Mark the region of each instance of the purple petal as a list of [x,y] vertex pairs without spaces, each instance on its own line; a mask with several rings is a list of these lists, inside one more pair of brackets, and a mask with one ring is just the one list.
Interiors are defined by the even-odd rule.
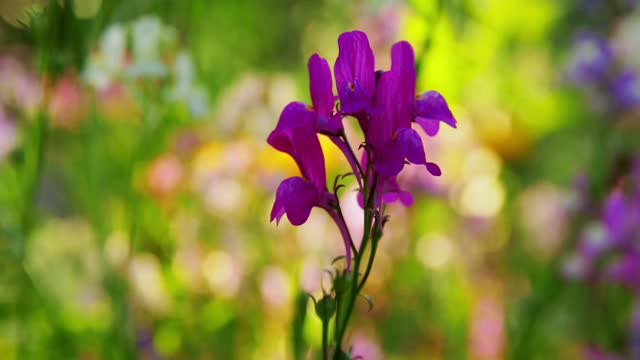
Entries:
[[435,91],[429,91],[424,93],[423,93],[415,100],[416,122],[423,127],[423,128],[428,135],[433,136],[437,133],[438,127],[433,127],[428,121],[441,121],[456,129],[456,121],[448,106],[447,102],[442,95]]
[[429,162],[428,162],[424,164],[429,173],[434,176],[441,176],[442,173],[441,170],[437,164]]
[[380,191],[384,194],[381,196],[381,200],[386,203],[391,203],[399,200],[401,204],[407,207],[411,206],[413,203],[413,197],[410,192],[405,191],[400,188],[398,183],[396,177],[390,177],[383,180],[381,184]]
[[300,177],[292,177],[282,181],[277,190],[274,205],[271,214],[271,221],[275,219],[279,220],[282,216],[284,211],[292,225],[298,226],[306,222],[313,207],[318,205],[319,201],[319,195],[314,186],[310,184]]
[[268,144],[275,148],[275,149],[288,154],[295,158],[295,151],[291,139],[291,129],[299,127],[314,127],[314,114],[307,107],[304,103],[296,102],[291,102],[283,110],[275,129],[270,134],[267,139]]
[[308,62],[309,81],[311,98],[314,109],[318,115],[329,118],[333,110],[334,104],[334,96],[332,92],[332,77],[330,68],[327,61],[319,56],[318,54],[314,54],[310,58]]
[[390,140],[385,145],[378,153],[378,157],[375,162],[375,170],[384,177],[389,177],[397,175],[401,171],[404,166],[405,153],[403,144],[396,140]]
[[375,105],[376,109],[375,113],[371,114],[367,128],[365,132],[365,138],[366,142],[374,147],[379,152],[387,141],[391,139],[396,129],[395,124],[395,120],[397,112],[397,105],[396,101],[397,89],[395,78],[391,72],[387,71],[380,76],[376,91]]
[[425,164],[426,162],[424,148],[422,141],[418,133],[414,130],[410,128],[402,128],[397,131],[396,136],[396,140],[402,144],[404,151],[404,155],[411,163],[416,164]]
[[401,204],[405,206],[405,207],[409,207],[413,205],[414,200],[412,195],[410,192],[402,191],[397,192],[387,192],[382,195],[382,201],[387,204],[395,202],[399,200]]
[[394,192],[389,192],[382,194],[382,201],[385,203],[392,203],[398,200],[398,193]]
[[296,153],[295,157],[303,177],[316,187],[317,191],[323,191],[326,186],[326,174],[324,157],[317,133],[311,127],[300,127],[292,129],[291,135],[292,143]]
[[638,255],[632,252],[623,256],[615,261],[608,269],[608,274],[610,278],[623,284],[635,290],[640,290],[640,259]]
[[[285,213],[284,200],[280,195],[279,197],[277,192],[276,196],[271,212],[270,219],[271,223],[275,220],[278,225],[282,217]],[[282,184],[278,187],[281,188]]]
[[440,121],[434,119],[424,118],[419,116],[415,118],[415,122],[422,127],[426,134],[433,137],[434,136],[439,132],[440,122]]
[[371,101],[375,92],[376,83],[374,69],[375,65],[373,52],[370,46],[366,34],[360,31],[353,31],[341,34],[338,39],[339,53],[334,66],[334,72],[336,80],[336,85],[341,103],[341,109],[347,113],[354,113],[366,108]]
[[397,108],[397,112],[395,120],[395,124],[396,128],[406,127],[410,127],[411,121],[413,115],[415,96],[416,77],[414,55],[413,49],[409,43],[404,40],[393,45],[391,51],[392,64],[391,69],[396,82],[395,105]]
[[323,115],[318,115],[316,126],[318,131],[327,134],[336,134],[340,132],[343,128],[342,119],[342,115],[340,111],[332,116],[328,117],[322,116]]
[[412,195],[410,192],[404,191],[402,191],[398,193],[398,196],[400,201],[405,207],[409,207],[413,205],[414,200]]

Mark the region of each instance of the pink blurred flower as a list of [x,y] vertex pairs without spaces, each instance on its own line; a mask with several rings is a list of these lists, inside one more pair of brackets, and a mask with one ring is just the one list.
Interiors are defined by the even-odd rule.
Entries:
[[10,106],[14,106],[23,111],[31,114],[38,106],[42,98],[41,85],[37,76],[31,71],[27,67],[19,58],[16,54],[11,53],[9,54],[0,55],[0,79],[3,79],[0,83],[0,103]]
[[471,357],[477,359],[498,359],[502,357],[504,345],[504,317],[502,308],[499,302],[493,297],[489,296],[480,299],[473,308],[472,312],[470,332],[470,349]]
[[16,144],[17,140],[16,128],[12,121],[5,112],[1,103],[0,106],[0,161],[13,149]]
[[622,358],[618,356],[604,351],[598,348],[593,346],[590,346],[584,350],[584,356],[585,360],[622,360]]
[[351,343],[351,358],[355,359],[370,360],[379,360],[383,359],[383,355],[379,345],[377,342],[372,340],[372,339],[361,334],[357,334],[353,336]]
[[70,75],[63,75],[57,82],[53,88],[48,110],[52,121],[52,127],[66,129],[70,130],[76,128],[85,117],[89,110],[89,100],[84,89],[76,77]]
[[147,175],[147,185],[150,191],[155,195],[164,196],[171,194],[179,185],[184,175],[183,167],[178,158],[172,154],[166,154],[160,156],[150,164]]

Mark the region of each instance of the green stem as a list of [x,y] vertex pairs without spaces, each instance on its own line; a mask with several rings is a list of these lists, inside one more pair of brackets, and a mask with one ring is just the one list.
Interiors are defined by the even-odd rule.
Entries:
[[46,141],[47,125],[45,116],[42,112],[38,115],[34,125],[29,134],[31,139],[27,144],[23,171],[24,179],[23,199],[20,230],[20,240],[17,245],[17,258],[20,265],[20,279],[18,293],[17,311],[19,328],[18,332],[17,359],[28,358],[27,351],[29,345],[28,332],[28,315],[30,308],[30,280],[27,271],[26,259],[27,243],[34,227],[36,214],[36,196],[40,181],[44,158],[44,150]]
[[[360,292],[364,286],[370,274],[372,268],[378,245],[379,237],[375,236],[372,241],[372,246],[370,256],[369,256],[366,269],[361,281],[358,287],[358,292]],[[374,224],[375,227],[378,224]]]
[[375,197],[375,190],[377,182],[377,176],[374,175],[372,186],[368,190],[366,176],[364,179],[363,193],[365,197],[364,224],[364,228],[360,250],[356,258],[354,267],[351,273],[351,287],[346,306],[347,306],[342,323],[340,325],[340,319],[336,316],[336,326],[338,333],[336,340],[336,351],[334,354],[334,359],[337,360],[339,355],[342,342],[352,313],[354,308],[358,293],[359,286],[358,277],[360,266],[365,249],[371,237],[372,221],[373,223],[372,209],[374,209]]
[[329,323],[328,325],[328,320],[323,320],[322,323],[322,344],[323,360],[327,360],[328,359],[327,354],[328,356],[328,329]]

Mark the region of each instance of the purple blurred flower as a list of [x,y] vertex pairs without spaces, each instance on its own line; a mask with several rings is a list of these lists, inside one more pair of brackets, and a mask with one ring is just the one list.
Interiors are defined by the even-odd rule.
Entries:
[[153,337],[153,333],[149,330],[139,330],[136,339],[136,346],[138,350],[146,359],[153,360],[159,360],[163,358],[158,354],[155,346]]
[[41,101],[41,85],[37,76],[25,65],[16,52],[15,54],[11,53],[0,55],[0,78],[2,81],[0,84],[0,102],[6,105],[15,106],[20,110],[29,114],[34,111]]
[[615,281],[619,282],[635,291],[636,293],[640,294],[640,255],[637,250],[629,249],[619,258],[614,261],[609,267],[607,273],[608,277]]
[[591,346],[584,350],[584,358],[587,360],[621,360],[620,356],[614,355],[612,354],[599,349],[593,346]]
[[373,360],[378,360],[384,358],[382,353],[379,345],[374,341],[360,334],[356,334],[353,338],[350,353],[352,359]]
[[612,91],[618,105],[625,110],[640,106],[640,78],[632,70],[625,70],[613,82]]
[[607,71],[612,59],[612,52],[605,38],[593,32],[582,32],[576,36],[571,52],[568,63],[568,76],[569,80],[578,85],[584,85],[602,81],[605,77]]
[[640,203],[637,201],[640,200],[640,192],[628,196],[620,189],[614,189],[605,201],[603,212],[603,217],[610,240],[615,245],[619,245],[640,233]]

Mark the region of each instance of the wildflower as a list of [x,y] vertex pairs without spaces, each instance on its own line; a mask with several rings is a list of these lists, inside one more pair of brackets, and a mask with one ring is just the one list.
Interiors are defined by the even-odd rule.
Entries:
[[268,137],[267,142],[277,150],[289,154],[294,160],[298,166],[302,176],[291,177],[282,181],[278,187],[274,204],[271,213],[271,221],[276,220],[277,224],[285,213],[291,224],[297,226],[306,222],[313,207],[323,208],[336,222],[341,232],[344,241],[347,258],[347,269],[349,269],[351,251],[348,231],[345,224],[341,220],[332,205],[335,200],[335,196],[326,190],[326,172],[323,152],[314,125],[313,113],[302,103],[290,103],[283,111],[276,127]]
[[589,32],[583,32],[576,37],[568,62],[568,74],[569,80],[578,85],[589,84],[603,80],[610,64],[613,58],[612,52],[606,40],[598,34]]
[[385,178],[397,175],[402,169],[405,163],[405,159],[414,164],[424,165],[432,175],[439,176],[441,172],[437,165],[426,161],[422,140],[416,131],[411,128],[411,122],[414,114],[415,102],[415,71],[413,50],[408,42],[399,42],[392,47],[391,54],[392,59],[391,70],[383,73],[378,80],[375,102],[376,112],[370,116],[370,122],[365,134],[366,142],[373,147],[376,153],[375,166],[376,171]]
[[286,212],[288,218],[293,225],[301,225],[307,220],[313,206],[329,203],[325,195],[326,181],[326,174],[324,158],[319,140],[313,126],[312,114],[308,111],[305,105],[300,103],[291,103],[283,111],[276,127],[268,137],[267,142],[277,150],[287,153],[293,158],[300,170],[302,177],[294,177],[284,180],[278,188],[275,201],[271,215],[271,220],[279,221]]
[[615,98],[621,109],[629,109],[640,106],[640,78],[632,71],[628,70],[621,73],[614,81],[612,87],[612,91]]

